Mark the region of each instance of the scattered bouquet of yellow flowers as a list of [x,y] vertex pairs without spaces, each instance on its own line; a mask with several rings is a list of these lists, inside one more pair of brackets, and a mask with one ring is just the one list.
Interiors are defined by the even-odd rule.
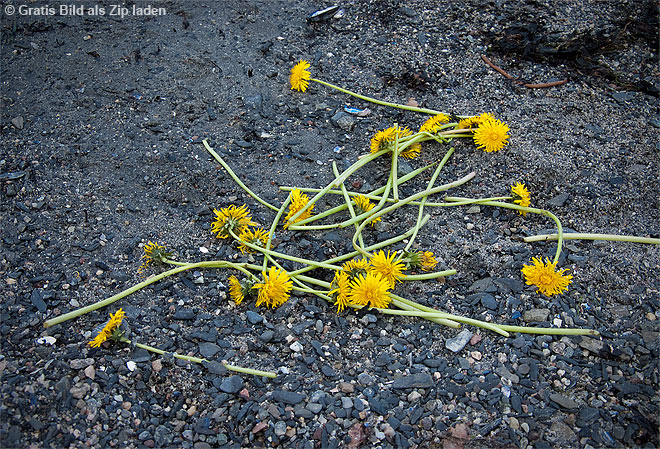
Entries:
[[[487,198],[449,197],[446,192],[467,183],[476,176],[474,172],[448,183],[436,186],[436,180],[456,149],[451,145],[455,139],[471,139],[477,148],[489,153],[502,150],[509,142],[509,127],[490,113],[464,116],[377,100],[312,77],[307,61],[300,61],[290,70],[291,89],[306,93],[311,81],[373,103],[428,115],[416,132],[396,124],[375,134],[371,139],[368,151],[341,173],[333,162],[333,181],[320,188],[304,188],[296,186],[279,186],[288,195],[282,204],[274,205],[262,199],[239,179],[225,160],[204,140],[205,149],[247,194],[274,214],[270,227],[264,228],[255,222],[246,204],[231,204],[215,209],[211,230],[218,239],[231,241],[242,254],[260,257],[261,263],[236,262],[225,260],[190,262],[176,261],[165,246],[150,241],[144,247],[142,271],[153,265],[163,265],[171,268],[109,298],[49,320],[44,325],[48,327],[108,305],[163,278],[191,269],[220,268],[236,271],[228,279],[230,297],[238,307],[245,302],[254,300],[257,307],[276,308],[287,302],[293,291],[318,296],[336,308],[337,313],[366,307],[384,314],[414,316],[455,328],[463,324],[471,324],[507,336],[512,332],[563,335],[599,335],[596,330],[588,329],[528,327],[497,324],[441,311],[413,301],[396,292],[405,283],[441,278],[457,273],[453,269],[434,271],[438,263],[432,250],[413,248],[415,240],[430,218],[424,208],[482,205],[511,209],[525,216],[529,213],[543,215],[553,220],[557,228],[557,234],[527,237],[526,242],[558,240],[554,260],[536,257],[521,269],[526,284],[537,286],[537,291],[547,296],[557,295],[567,290],[572,278],[565,268],[557,268],[563,240],[569,238],[615,240],[659,244],[659,239],[599,234],[564,234],[560,220],[548,210],[531,207],[530,191],[520,181],[508,187],[511,194]],[[277,251],[273,246],[273,239],[277,232],[312,232],[328,229],[344,230],[346,239],[352,242],[352,250],[323,261]],[[417,213],[414,226],[387,240],[366,242],[365,229],[378,223],[399,209],[405,207]],[[366,170],[377,158],[389,161],[389,173],[384,184],[367,193],[351,191],[345,186],[349,177],[359,170]],[[449,146],[442,159],[399,176],[398,158],[417,159],[425,142]],[[131,343],[120,331],[123,312],[120,308],[89,345],[97,347],[109,339]],[[404,198],[400,193],[400,185],[433,170],[425,189]],[[318,211],[319,200],[327,195],[337,196],[339,204],[322,211]],[[273,377],[274,373],[237,367],[223,362],[229,370]],[[174,354],[180,358],[201,363],[206,360]],[[159,349],[133,343],[137,346],[159,353]],[[429,200],[436,195],[446,195],[435,201]],[[283,265],[299,267],[287,270]]]

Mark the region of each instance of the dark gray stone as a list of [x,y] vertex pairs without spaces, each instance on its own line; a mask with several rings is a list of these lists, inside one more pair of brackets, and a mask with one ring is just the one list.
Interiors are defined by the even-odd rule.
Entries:
[[304,400],[306,396],[304,394],[287,391],[281,390],[275,390],[272,394],[272,399],[275,401],[282,402],[286,404],[292,405],[296,405]]
[[433,379],[430,374],[426,373],[416,373],[410,375],[404,376],[394,380],[392,388],[396,389],[417,388],[431,388],[434,384]]
[[264,318],[260,315],[259,314],[252,311],[247,311],[246,314],[248,321],[252,324],[258,324],[263,322]]
[[557,393],[552,393],[554,394],[550,394],[549,399],[557,404],[561,407],[570,410],[579,408],[579,403],[569,398],[564,396]]
[[558,195],[547,201],[547,205],[549,206],[556,207],[563,207],[568,199],[569,199],[569,194],[565,193],[562,193]]
[[32,292],[30,300],[31,299],[32,304],[36,307],[38,311],[43,313],[46,312],[47,308],[46,304],[43,299],[43,296],[40,290],[36,289],[35,288]]
[[242,389],[244,385],[244,381],[239,375],[233,375],[224,379],[220,385],[220,390],[226,393],[232,394],[236,394]]
[[191,309],[184,308],[180,308],[178,309],[177,309],[173,317],[174,319],[185,320],[191,320],[195,318],[195,314],[193,310]]
[[220,350],[220,347],[214,343],[202,342],[203,343],[199,343],[199,351],[201,355],[205,358],[210,358],[217,354]]

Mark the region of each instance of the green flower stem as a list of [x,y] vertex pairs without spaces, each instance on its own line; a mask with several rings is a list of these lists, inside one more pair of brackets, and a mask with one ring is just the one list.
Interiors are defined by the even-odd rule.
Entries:
[[[221,364],[228,370],[258,376],[273,378],[277,377],[276,373],[272,372],[240,367],[226,363]],[[172,356],[179,359],[201,364],[210,361],[206,359],[172,353]],[[166,354],[166,351],[147,345],[139,343],[134,343],[136,347],[141,348],[154,353],[162,355]],[[121,341],[128,344],[132,344],[132,341],[126,338],[121,338]]]
[[[332,215],[345,209],[346,209],[346,205],[342,204],[316,215],[307,218],[296,223],[294,226],[299,227],[309,222],[318,220]],[[435,162],[422,167],[421,167],[406,175],[398,180],[399,185],[406,182],[436,164]],[[317,193],[322,191],[324,189],[312,188],[297,188],[303,192],[312,192]],[[368,194],[365,194],[365,196],[381,194],[385,190],[385,186],[382,186]],[[291,191],[298,187],[284,186],[280,186],[280,190]],[[326,193],[331,193],[339,195],[343,195],[341,191],[334,190],[330,190]],[[349,196],[356,196],[360,195],[359,193],[349,192]],[[375,199],[380,200],[380,195]],[[394,201],[390,199],[387,201]]]
[[[392,185],[393,175],[391,170],[390,172],[381,201],[370,210],[363,213],[351,219],[356,225],[359,219],[365,218],[364,220],[356,229],[352,239],[354,247],[360,254],[367,258],[372,256],[369,252],[364,249],[365,248],[356,242],[361,238],[361,234],[367,224],[377,217],[381,215],[381,210],[385,203],[386,198],[389,196],[389,192]],[[340,223],[339,227],[342,227]]]
[[434,279],[447,276],[454,275],[458,272],[454,269],[449,269],[451,270],[446,270],[442,271],[429,273],[414,275],[407,275],[400,280],[404,281],[414,281]]
[[367,96],[361,95],[351,91],[321,80],[313,78],[310,78],[310,80],[347,94],[365,101],[384,106],[396,108],[410,111],[423,113],[435,115],[442,113],[442,112],[430,109],[420,108],[388,102],[380,100],[375,99]]
[[[507,203],[496,201],[483,201],[478,203],[489,206],[499,207],[521,211],[543,215],[552,219],[555,223],[557,227],[557,248],[553,263],[557,263],[561,254],[563,239],[563,228],[559,219],[548,210],[521,206],[516,204]],[[462,201],[469,200],[468,198],[454,197],[446,197],[445,201]]]
[[[351,218],[353,218],[356,216],[352,201],[351,201],[344,183],[341,183],[340,186],[341,191],[344,197],[344,200],[349,211]],[[335,161],[333,161],[332,166],[334,175],[337,177],[339,176],[339,172]],[[361,246],[364,246],[364,242],[362,236],[360,235],[358,240]],[[357,222],[355,225],[356,231],[358,227]]]
[[[423,215],[424,207],[427,201],[428,197],[427,195],[421,199],[419,207],[417,220],[414,228],[413,234],[409,240],[408,244],[405,246],[404,251],[409,251],[410,247],[411,248],[420,228],[419,223],[420,225]],[[451,155],[452,155],[454,151],[454,147],[451,147],[447,152],[443,158],[440,163],[436,168],[427,186],[427,190],[431,189],[435,183],[438,176]]]
[[[463,184],[471,179],[476,175],[472,171],[471,173],[456,181],[431,189],[420,192],[379,211],[370,217],[370,219],[374,219],[392,211],[410,202],[438,192],[444,191]],[[361,233],[365,226],[369,222],[365,221],[360,224],[360,228],[354,235],[352,242],[355,249],[363,254],[367,254],[364,249],[359,247],[355,237]]]
[[[418,193],[410,196],[388,207],[369,217],[371,220],[377,218],[413,201],[444,191],[457,187],[471,180],[475,176],[475,172],[472,172],[467,175],[455,181],[430,189]],[[357,220],[352,219],[343,222],[339,225],[342,228],[350,225]],[[361,217],[359,216],[355,218]]]
[[346,170],[338,177],[319,192],[311,199],[297,212],[288,220],[292,225],[298,217],[314,204],[334,186],[338,185],[345,181],[350,175],[371,161],[379,157],[388,152],[388,150],[382,150],[376,153],[369,154],[357,161]]
[[456,201],[440,203],[433,204],[440,207],[449,207],[467,205],[481,204],[481,203],[489,201],[499,201],[510,200],[512,197],[489,197],[491,198],[477,199],[467,199],[463,201]]
[[339,269],[339,267],[327,263],[314,261],[270,250],[261,247],[248,242],[242,241],[231,230],[229,231],[233,238],[237,240],[242,242],[245,246],[261,253],[267,255],[274,257],[285,259],[295,262],[306,264],[312,266],[316,268],[322,268],[334,270]]
[[[397,179],[398,173],[398,158],[401,150],[399,147],[399,133],[395,131],[394,135],[395,139],[394,144],[394,148],[392,152],[391,163],[392,190],[393,198],[395,202],[399,200]],[[398,129],[398,124],[394,124],[395,129]]]
[[[660,239],[656,238],[642,237],[611,234],[589,233],[567,233],[562,235],[564,240],[595,240],[616,241],[649,244],[660,244]],[[540,235],[525,237],[523,242],[552,241],[556,241],[560,235],[556,234],[543,234]]]
[[[391,238],[381,242],[379,242],[365,248],[365,250],[370,252],[378,249],[392,245],[408,238],[412,233],[412,228],[405,233]],[[326,263],[332,263],[344,261],[352,258],[360,254],[358,251],[354,251],[323,261]],[[307,266],[289,273],[292,276],[316,269],[314,267]],[[422,226],[427,222],[430,217],[427,215],[423,221]]]
[[[220,268],[229,266],[227,261],[206,261],[183,265],[156,275],[104,300],[95,303],[75,310],[51,319],[44,322],[44,327],[47,328],[61,323],[106,306],[111,304],[143,288],[167,277],[194,268]],[[239,264],[231,264],[235,266]]]
[[257,201],[263,205],[273,210],[277,211],[280,209],[270,204],[261,198],[253,192],[240,180],[229,166],[209,145],[205,138],[202,142],[205,148],[223,167],[237,184],[249,195]]
[[530,327],[520,326],[504,325],[498,324],[497,326],[504,331],[513,332],[533,334],[556,335],[586,335],[597,336],[601,334],[596,330],[590,329],[568,328],[548,328]]
[[[271,225],[265,247],[266,251],[271,249],[272,239],[275,233],[277,226],[280,221],[281,217],[289,204],[291,200],[291,193],[287,197],[287,198],[278,211]],[[266,271],[267,265],[267,259],[268,258],[264,257],[262,268],[262,271]]]
[[392,304],[393,304],[400,309],[407,311],[415,311],[423,313],[427,313],[431,315],[430,316],[423,317],[433,322],[454,328],[459,328],[460,324],[454,321],[444,318],[436,316],[435,315],[437,311],[430,312],[410,305],[396,299],[392,298]]

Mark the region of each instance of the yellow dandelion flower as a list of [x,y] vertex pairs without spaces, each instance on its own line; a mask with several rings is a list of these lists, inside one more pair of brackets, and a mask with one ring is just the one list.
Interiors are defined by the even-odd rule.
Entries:
[[292,282],[287,272],[276,268],[277,267],[271,267],[268,273],[262,271],[263,283],[256,283],[253,288],[259,290],[256,306],[264,304],[268,307],[275,308],[283,304],[289,299],[292,286]]
[[509,134],[508,136],[509,127],[504,123],[496,119],[489,119],[482,122],[474,132],[473,139],[477,147],[487,152],[493,152],[501,150],[508,142]]
[[[531,203],[530,197],[530,193],[526,187],[524,183],[517,183],[511,186],[511,190],[514,203],[524,207],[529,207]],[[525,211],[518,211],[521,215],[526,216],[527,212]]]
[[331,289],[327,294],[335,299],[334,305],[338,307],[338,312],[342,312],[349,304],[350,284],[349,275],[343,271],[336,271],[334,278],[331,284]]
[[216,217],[212,225],[212,232],[216,234],[217,238],[221,238],[224,239],[230,237],[232,233],[238,235],[239,235],[250,225],[256,225],[252,221],[249,210],[245,204],[237,208],[234,204],[220,210],[214,209]]
[[458,129],[469,129],[479,125],[487,120],[496,119],[492,113],[482,113],[481,115],[469,117],[460,120],[458,124]]
[[424,132],[435,133],[439,131],[442,126],[450,121],[450,117],[445,114],[441,113],[431,117],[423,123],[420,128],[419,132]]
[[430,251],[423,251],[425,252],[420,252],[421,256],[420,266],[423,271],[430,271],[435,268],[438,263],[434,256],[434,253]]
[[[375,205],[366,197],[362,195],[360,195],[354,198],[357,209],[355,214],[360,215],[373,209]],[[381,221],[381,217],[376,217],[369,222],[373,227],[377,222]]]
[[380,308],[387,308],[392,300],[388,291],[390,288],[390,283],[378,273],[370,272],[365,276],[361,275],[355,280],[350,283],[351,291],[349,295],[349,301],[354,304],[364,306]]
[[120,308],[114,315],[110,313],[110,319],[103,328],[92,341],[88,342],[89,346],[96,348],[100,347],[103,342],[107,341],[120,326],[125,315],[125,312]]
[[[370,144],[371,154],[376,153],[379,151],[386,149],[392,150],[395,140],[410,136],[413,134],[411,130],[407,128],[402,128],[396,126],[377,132],[372,138]],[[405,148],[400,154],[401,157],[412,159],[416,158],[420,153],[422,144],[414,143]]]
[[311,73],[307,70],[310,66],[309,62],[305,60],[301,60],[291,69],[290,78],[291,89],[300,91],[305,92],[309,84],[309,81],[311,77]]
[[230,298],[234,300],[237,305],[240,305],[244,298],[243,288],[240,282],[237,277],[232,275],[228,280],[229,284],[229,288]]
[[261,228],[256,228],[252,229],[247,227],[239,234],[239,238],[240,242],[238,248],[242,254],[255,252],[256,251],[249,247],[244,243],[247,243],[264,248],[269,237],[269,232]]
[[170,257],[172,254],[172,252],[168,251],[164,245],[160,245],[156,242],[149,241],[143,248],[144,252],[142,258],[145,259],[141,266],[139,267],[138,272],[142,272],[147,268],[149,264],[154,263],[163,263],[163,260]]
[[342,265],[342,271],[346,273],[349,276],[350,280],[354,280],[356,278],[360,275],[366,275],[367,271],[369,267],[369,261],[365,259],[361,258],[362,259],[354,259],[347,262]]
[[379,131],[373,136],[370,142],[371,154],[376,153],[380,151],[388,148],[394,143],[397,130],[397,127],[391,127],[384,130]]
[[[285,221],[284,228],[287,229],[291,223],[289,220],[292,217],[299,211],[305,207],[309,201],[309,197],[298,189],[294,189],[291,193],[291,200],[288,211],[284,221]],[[303,212],[293,223],[296,223],[312,216],[312,212],[315,204],[313,204]]]
[[369,272],[377,273],[380,275],[390,284],[391,288],[394,288],[396,282],[405,277],[403,271],[406,268],[404,263],[400,261],[395,261],[396,252],[390,254],[389,250],[386,256],[384,252],[385,251],[381,250],[378,253],[374,254],[370,261],[370,265],[368,269]]
[[541,293],[550,296],[560,294],[565,290],[567,290],[573,276],[569,274],[563,275],[568,269],[556,269],[556,262],[551,262],[547,257],[544,263],[541,258],[532,258],[532,265],[524,265],[521,271],[525,278],[527,285],[535,285]]

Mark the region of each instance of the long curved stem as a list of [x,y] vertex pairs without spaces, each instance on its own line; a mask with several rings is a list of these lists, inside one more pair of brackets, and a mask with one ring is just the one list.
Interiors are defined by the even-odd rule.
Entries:
[[[499,202],[500,201],[480,201],[479,204],[516,210],[526,212],[544,215],[552,219],[555,223],[557,227],[557,248],[553,263],[557,263],[561,254],[563,239],[563,228],[561,223],[557,216],[547,210],[522,206],[515,204]],[[450,202],[454,201],[459,202],[469,200],[469,198],[455,197],[446,197],[445,200]]]
[[[660,244],[660,239],[656,238],[630,236],[613,234],[591,233],[566,233],[562,235],[564,240],[595,240],[616,241],[649,244]],[[555,241],[559,238],[559,234],[542,234],[523,238],[523,242]]]
[[44,322],[44,327],[47,328],[69,320],[111,304],[135,292],[164,278],[193,268],[212,267],[219,268],[228,266],[226,261],[206,261],[204,262],[192,263],[172,269],[154,276],[104,300],[95,303],[75,310],[51,319]]
[[[231,365],[227,363],[221,363],[228,370],[258,376],[262,376],[271,378],[275,378],[278,376],[274,372],[258,370]],[[177,353],[172,353],[172,356],[176,358],[202,364],[202,363],[210,361],[206,359],[182,355]],[[139,348],[161,355],[166,354],[166,351],[144,344],[135,342],[134,345]],[[121,338],[121,341],[131,345],[133,342],[126,338]]]
[[410,111],[423,113],[435,115],[443,113],[442,112],[430,109],[420,108],[388,102],[381,100],[374,99],[374,98],[362,95],[321,80],[312,78],[310,80],[347,94],[360,99],[379,105],[401,109]]
[[334,186],[338,185],[343,182],[353,173],[371,161],[388,152],[388,150],[386,149],[378,152],[369,154],[356,162],[350,167],[342,173],[342,175],[338,177],[319,192],[311,199],[297,212],[288,220],[292,225],[296,219],[314,204]]
[[[409,240],[408,244],[405,246],[404,251],[408,251],[412,246],[420,228],[419,224],[422,220],[423,216],[424,207],[427,201],[428,196],[424,196],[420,202],[418,213],[417,221],[414,230],[413,234]],[[454,151],[454,147],[451,147],[447,152],[429,180],[426,190],[430,190],[433,186],[442,169]]]
[[277,211],[280,209],[262,199],[255,193],[250,190],[236,175],[230,167],[209,145],[205,138],[202,142],[206,150],[215,158],[217,162],[221,164],[236,183],[249,195],[257,201],[267,207],[273,210]]

